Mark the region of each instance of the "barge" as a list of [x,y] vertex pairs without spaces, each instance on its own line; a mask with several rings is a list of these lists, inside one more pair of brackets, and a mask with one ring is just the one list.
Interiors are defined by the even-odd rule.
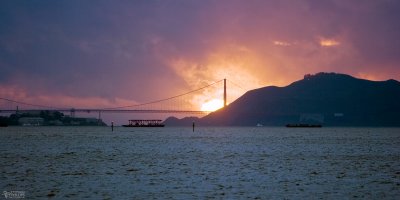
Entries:
[[163,127],[166,125],[162,124],[162,120],[129,120],[129,124],[125,125],[121,125],[124,127]]

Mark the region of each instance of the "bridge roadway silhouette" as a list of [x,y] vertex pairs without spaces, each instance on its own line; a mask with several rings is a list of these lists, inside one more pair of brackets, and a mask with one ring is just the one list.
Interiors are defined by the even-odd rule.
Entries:
[[[100,113],[118,113],[166,113],[189,114],[203,115],[206,114],[211,113],[211,111],[191,110],[169,109],[151,109],[147,108],[137,109],[132,109],[135,107],[145,106],[148,105],[152,105],[181,97],[199,91],[223,81],[224,86],[224,90],[223,97],[224,102],[223,106],[225,107],[227,104],[227,94],[226,79],[222,79],[208,85],[195,90],[190,91],[186,93],[171,97],[155,101],[134,105],[123,106],[111,108],[59,108],[42,105],[32,104],[0,97],[0,100],[4,100],[13,103],[29,106],[39,107],[35,109],[18,109],[18,105],[16,109],[0,109],[0,113],[14,113],[18,112],[22,113],[27,112],[53,111],[57,111],[65,113],[70,112],[71,116],[75,116],[75,113]],[[232,82],[232,83],[238,87],[243,88]]]
[[93,109],[79,108],[77,109],[74,108],[70,109],[17,109],[19,110],[13,109],[4,109],[0,110],[0,113],[13,113],[17,112],[21,113],[28,112],[52,111],[64,112],[77,113],[77,112],[84,113],[99,113],[97,112],[106,113],[169,113],[196,114],[207,114],[211,112],[212,111],[207,111],[187,110],[165,110],[161,109],[157,110],[147,109],[119,109],[121,110],[115,109]]

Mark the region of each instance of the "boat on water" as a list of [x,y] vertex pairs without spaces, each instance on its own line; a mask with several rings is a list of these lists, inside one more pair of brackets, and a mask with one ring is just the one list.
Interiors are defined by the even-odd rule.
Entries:
[[157,120],[151,119],[153,120],[129,120],[129,124],[125,125],[121,125],[124,127],[163,127],[166,125],[162,124],[162,120]]
[[323,126],[319,124],[287,124],[286,127],[291,128],[320,128]]

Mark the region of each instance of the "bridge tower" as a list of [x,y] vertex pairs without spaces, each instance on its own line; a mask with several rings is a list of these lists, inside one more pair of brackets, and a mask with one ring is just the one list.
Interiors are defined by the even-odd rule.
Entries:
[[224,97],[224,107],[226,107],[227,103],[227,98],[226,83],[226,79],[224,79],[224,94],[223,99]]

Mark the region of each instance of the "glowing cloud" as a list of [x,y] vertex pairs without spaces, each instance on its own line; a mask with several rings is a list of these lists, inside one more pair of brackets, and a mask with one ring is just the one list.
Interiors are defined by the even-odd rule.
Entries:
[[333,39],[327,39],[321,38],[319,42],[320,46],[324,47],[328,47],[337,46],[341,44],[337,41]]
[[[228,103],[233,101],[242,95],[249,89],[253,89],[262,86],[260,74],[264,73],[264,71],[260,71],[260,67],[262,67],[261,59],[251,50],[243,46],[237,45],[224,45],[224,47],[215,49],[212,52],[208,53],[204,60],[196,60],[185,58],[171,59],[167,64],[193,89],[199,88],[216,81],[226,78],[228,87]],[[203,103],[216,99],[220,99],[223,95],[223,86],[221,81],[219,84],[212,87],[193,97],[191,104],[196,107],[203,109]]]
[[293,44],[287,43],[289,42],[275,40],[274,42],[273,40],[273,44],[277,46],[290,46]]
[[[183,1],[179,4],[166,1],[148,2],[129,1],[116,3],[99,3],[66,1],[62,3],[49,3],[39,7],[26,1],[0,1],[1,14],[0,33],[0,96],[21,101],[60,107],[107,107],[131,105],[169,97],[200,88],[224,78],[228,79],[228,103],[233,101],[247,90],[270,85],[284,86],[302,78],[304,74],[326,71],[344,73],[366,78],[383,80],[391,78],[400,79],[399,35],[400,1],[365,1],[361,4],[357,1],[338,0],[324,1],[278,1],[205,1]],[[188,110],[200,110],[203,104],[214,99],[222,99],[223,87],[220,82],[212,87],[200,91],[190,98],[183,100]]]

